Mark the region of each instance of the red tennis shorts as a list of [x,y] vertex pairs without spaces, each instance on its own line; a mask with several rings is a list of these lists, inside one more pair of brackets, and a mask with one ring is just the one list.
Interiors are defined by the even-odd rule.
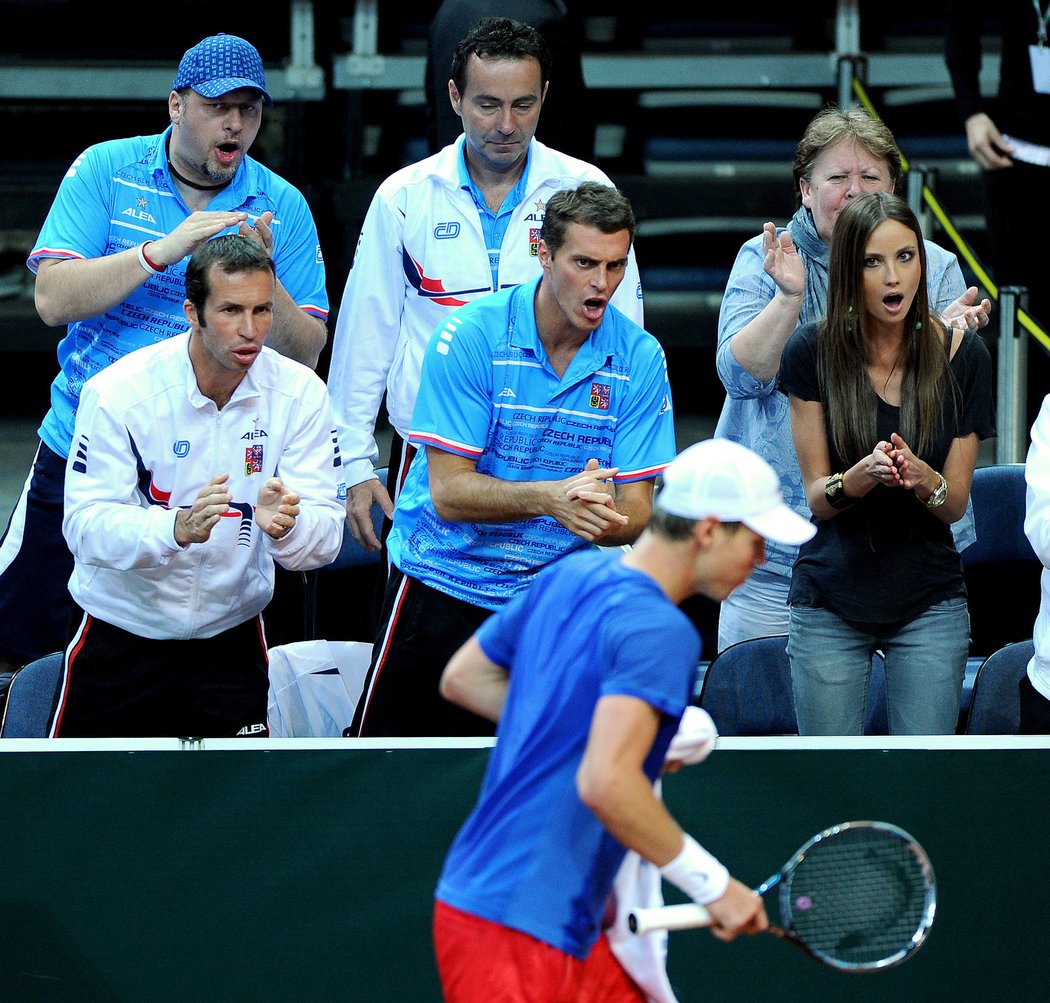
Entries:
[[610,950],[606,936],[600,936],[587,959],[581,961],[536,938],[437,901],[435,905],[433,931],[438,968],[446,1003],[645,1003],[646,997],[625,972]]

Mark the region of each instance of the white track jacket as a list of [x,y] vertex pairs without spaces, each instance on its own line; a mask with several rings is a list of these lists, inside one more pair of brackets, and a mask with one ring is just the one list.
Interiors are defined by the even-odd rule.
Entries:
[[[494,291],[489,256],[477,208],[470,193],[459,185],[463,138],[428,158],[395,172],[380,185],[367,212],[337,317],[328,381],[348,486],[371,478],[378,453],[373,431],[385,391],[390,424],[406,440],[419,385],[423,354],[432,334],[456,309]],[[613,182],[595,166],[552,150],[534,139],[529,147],[528,192],[513,213],[502,242],[498,271],[500,289],[535,279],[541,269],[535,253],[547,199],[557,190],[576,187],[585,181]],[[634,322],[643,325],[640,276],[632,250],[624,278],[611,302]]]
[[[346,497],[325,384],[310,369],[264,348],[223,410],[199,391],[188,354],[189,333],[126,355],[85,382],[66,470],[63,533],[76,561],[69,585],[73,598],[88,613],[140,636],[159,640],[213,636],[260,613],[273,595],[274,559],[288,569],[308,569],[331,563],[341,547]],[[190,506],[204,485],[223,472],[234,503],[204,543],[180,547],[173,538],[176,508]],[[300,513],[292,530],[279,542],[264,534],[254,522],[254,508],[261,484],[273,475],[301,496]]]

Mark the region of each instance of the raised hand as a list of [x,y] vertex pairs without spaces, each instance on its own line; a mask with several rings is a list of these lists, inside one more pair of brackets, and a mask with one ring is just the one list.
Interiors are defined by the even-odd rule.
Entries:
[[986,298],[977,303],[978,289],[975,285],[967,289],[965,293],[949,305],[942,314],[942,319],[947,326],[967,330],[973,330],[984,328],[990,321],[991,301]]
[[270,225],[273,219],[273,214],[270,210],[258,217],[253,227],[246,219],[239,226],[239,233],[243,236],[254,241],[271,257],[273,253],[273,233]]
[[273,477],[266,480],[260,489],[255,510],[255,521],[261,530],[275,540],[280,540],[293,528],[300,512],[299,505],[301,499],[298,494],[286,488],[278,477]]
[[798,297],[802,295],[805,285],[805,266],[798,254],[790,235],[786,230],[777,237],[775,224],[768,222],[763,226],[762,243],[764,256],[763,267],[785,295]]
[[149,259],[162,267],[177,263],[197,249],[203,243],[231,227],[239,227],[245,224],[247,213],[239,211],[199,210],[191,214],[170,233],[163,237],[149,243]]
[[214,527],[225,512],[229,510],[232,497],[225,486],[229,476],[226,472],[215,476],[200,491],[190,508],[178,508],[175,519],[174,534],[176,542],[183,546],[193,543],[202,543],[208,540]]

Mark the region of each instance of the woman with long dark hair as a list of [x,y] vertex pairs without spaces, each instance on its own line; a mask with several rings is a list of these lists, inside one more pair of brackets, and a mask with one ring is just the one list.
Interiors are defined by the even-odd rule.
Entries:
[[[890,130],[860,107],[838,108],[829,104],[812,118],[799,142],[792,166],[796,211],[784,228],[767,221],[762,234],[741,245],[728,281],[719,314],[716,368],[727,393],[714,434],[752,448],[777,470],[787,502],[801,514],[808,515],[805,491],[791,438],[789,404],[778,383],[781,360],[786,341],[797,328],[819,320],[826,314],[830,244],[836,218],[849,202],[867,192],[904,190],[901,154]],[[771,543],[767,548],[767,563],[719,605],[718,650],[751,637],[787,634],[790,578],[798,549]],[[925,243],[927,292],[931,309],[951,326],[978,328],[986,326],[991,303],[966,283],[956,256],[928,239]],[[951,527],[960,551],[975,540],[972,509]]]
[[876,649],[885,654],[889,729],[892,734],[953,734],[969,646],[969,621],[961,562],[949,528],[966,510],[979,440],[995,434],[990,357],[979,334],[946,327],[929,309],[926,285],[926,259],[920,224],[904,200],[886,193],[869,193],[850,201],[834,226],[830,254],[826,318],[794,332],[785,349],[780,376],[782,389],[789,395],[792,432],[807,497],[818,532],[802,547],[791,578],[788,652],[801,734],[861,734],[872,655]]

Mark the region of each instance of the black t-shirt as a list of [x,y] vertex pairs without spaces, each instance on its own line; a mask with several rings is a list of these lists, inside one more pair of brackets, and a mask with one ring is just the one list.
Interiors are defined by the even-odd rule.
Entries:
[[[790,603],[826,609],[858,627],[888,629],[904,625],[940,601],[965,594],[961,562],[949,528],[911,491],[880,485],[829,521],[813,517],[818,533],[802,547],[791,578]],[[996,434],[990,356],[982,339],[975,332],[967,332],[950,364],[958,389],[957,395],[946,393],[941,433],[933,448],[921,458],[937,470],[942,470],[953,440],[975,432],[980,440]],[[784,393],[824,404],[817,376],[817,324],[800,327],[787,342],[781,362],[780,385]],[[877,437],[886,440],[899,429],[900,409],[878,398]],[[840,457],[828,440],[832,470],[843,471],[857,462]]]

